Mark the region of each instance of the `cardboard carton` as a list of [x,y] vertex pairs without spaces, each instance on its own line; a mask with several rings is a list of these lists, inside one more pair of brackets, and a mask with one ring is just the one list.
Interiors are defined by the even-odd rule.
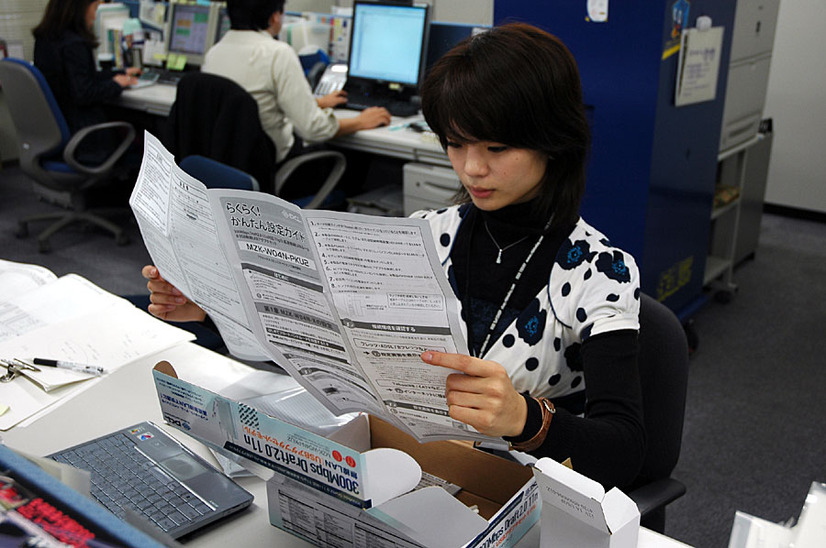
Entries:
[[[530,469],[478,450],[466,442],[443,441],[421,444],[389,424],[362,414],[329,435],[322,436],[273,417],[254,408],[178,378],[170,365],[161,361],[153,372],[163,416],[167,422],[226,454],[266,481],[270,523],[318,545],[346,546],[511,547],[538,521],[541,500]],[[435,485],[417,489],[424,471]],[[460,489],[455,497],[440,485]]]
[[575,546],[585,548],[636,548],[638,539],[640,520],[639,510],[629,497],[615,487],[606,493],[600,484],[549,458],[538,459],[535,465],[534,473],[542,500],[540,546],[544,548]]

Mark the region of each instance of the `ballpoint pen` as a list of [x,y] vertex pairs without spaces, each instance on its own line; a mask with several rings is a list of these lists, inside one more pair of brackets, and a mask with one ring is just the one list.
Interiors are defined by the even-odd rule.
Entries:
[[31,361],[36,365],[53,367],[99,376],[106,372],[102,367],[67,361],[41,358],[35,358]]

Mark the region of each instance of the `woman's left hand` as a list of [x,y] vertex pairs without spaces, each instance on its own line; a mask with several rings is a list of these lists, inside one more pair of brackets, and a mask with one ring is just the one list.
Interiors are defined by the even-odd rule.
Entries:
[[125,74],[129,76],[133,76],[135,77],[140,76],[143,72],[141,68],[135,67],[129,67],[125,69]]
[[506,371],[499,363],[466,355],[427,351],[422,354],[422,360],[429,364],[441,366],[461,372],[448,375],[446,385],[446,395],[450,416],[473,427],[481,433],[495,437],[508,436],[517,436],[522,433],[527,417],[527,406],[524,399],[514,388]]

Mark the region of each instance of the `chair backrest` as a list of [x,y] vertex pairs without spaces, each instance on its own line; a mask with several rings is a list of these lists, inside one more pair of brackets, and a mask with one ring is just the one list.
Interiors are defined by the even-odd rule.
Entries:
[[24,171],[39,170],[39,158],[59,155],[71,136],[68,125],[44,76],[33,64],[20,59],[8,58],[0,61],[0,84],[9,107],[10,114],[18,134],[20,153],[20,163]]
[[190,175],[196,178],[209,188],[227,188],[243,190],[259,190],[258,182],[250,175],[240,170],[203,156],[197,155],[185,157],[180,163],[180,167]]
[[250,94],[232,80],[216,75],[198,72],[185,74],[178,84],[176,98],[170,113],[163,139],[165,146],[175,154],[176,161],[181,162],[186,156],[197,155],[207,157],[247,173],[257,180],[262,191],[272,193],[274,189],[275,157],[275,147],[261,126],[257,104]]
[[646,456],[637,483],[640,484],[669,477],[677,463],[680,453],[684,419],[689,361],[688,344],[682,324],[670,309],[646,294],[642,294],[640,303],[639,364],[647,442]]

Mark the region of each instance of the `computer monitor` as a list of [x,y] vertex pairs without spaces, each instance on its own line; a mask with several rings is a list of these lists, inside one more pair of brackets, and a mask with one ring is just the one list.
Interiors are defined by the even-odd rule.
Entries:
[[217,43],[230,29],[231,24],[226,7],[220,7],[218,13],[215,32],[214,37],[214,43]]
[[170,3],[171,12],[168,17],[165,40],[167,54],[177,54],[186,56],[187,65],[201,66],[204,60],[204,56],[211,42],[210,5],[203,5]]
[[427,49],[425,73],[427,73],[435,62],[462,40],[490,29],[486,26],[458,23],[438,22],[434,21],[430,24],[428,45]]
[[400,86],[409,90],[417,89],[423,74],[429,24],[428,5],[406,5],[389,2],[362,2],[356,1],[353,10],[348,67],[348,87],[357,84],[392,88]]

